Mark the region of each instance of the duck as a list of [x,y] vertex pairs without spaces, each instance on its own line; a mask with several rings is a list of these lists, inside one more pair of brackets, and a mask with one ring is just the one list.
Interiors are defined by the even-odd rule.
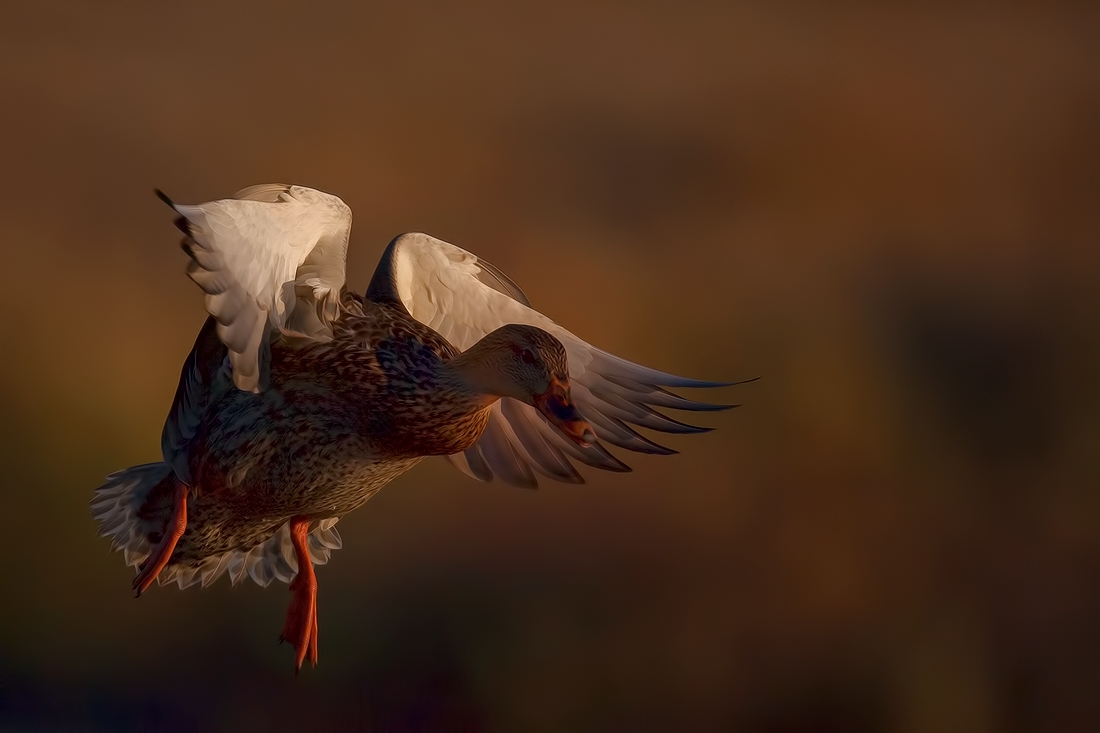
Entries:
[[208,316],[186,358],[161,437],[161,460],[113,472],[95,492],[90,509],[100,531],[136,570],[132,588],[138,597],[154,583],[206,586],[227,574],[234,586],[247,578],[265,587],[275,580],[290,583],[291,600],[280,639],[293,645],[295,672],[318,661],[317,567],[343,545],[335,524],[397,477],[428,457],[441,457],[473,479],[535,488],[538,475],[563,483],[584,483],[575,463],[619,473],[631,470],[604,443],[638,453],[675,454],[634,429],[686,434],[710,430],[673,419],[655,408],[710,412],[732,406],[686,399],[668,388],[711,388],[737,384],[683,378],[637,364],[591,346],[535,309],[518,285],[499,269],[464,249],[422,233],[404,233],[389,242],[363,295],[346,287],[345,266],[353,212],[339,197],[303,185],[263,184],[242,190],[232,197],[195,205],[180,205],[158,190],[157,194],[175,213],[190,278],[201,288]]

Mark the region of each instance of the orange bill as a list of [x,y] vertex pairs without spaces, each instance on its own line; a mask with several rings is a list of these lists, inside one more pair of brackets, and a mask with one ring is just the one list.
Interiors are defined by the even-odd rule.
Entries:
[[596,441],[596,437],[588,423],[578,412],[570,397],[568,380],[562,381],[554,377],[546,392],[533,398],[533,405],[561,432],[579,445],[587,447]]

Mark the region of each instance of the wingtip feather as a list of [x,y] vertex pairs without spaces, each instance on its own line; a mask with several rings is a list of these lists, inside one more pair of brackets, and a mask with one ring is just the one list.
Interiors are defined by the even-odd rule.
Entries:
[[717,381],[694,380],[687,378],[681,378],[683,383],[662,386],[683,387],[697,389],[704,389],[719,388],[742,385],[758,381],[762,378],[758,376],[748,379],[725,382]]
[[175,205],[172,199],[168,196],[159,188],[154,188],[154,192],[157,197],[163,202],[175,211]]

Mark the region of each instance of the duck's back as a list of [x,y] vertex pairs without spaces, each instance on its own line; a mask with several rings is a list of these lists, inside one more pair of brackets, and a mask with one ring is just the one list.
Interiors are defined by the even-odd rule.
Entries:
[[352,432],[364,438],[376,456],[388,458],[450,454],[475,441],[485,425],[479,410],[472,410],[467,400],[442,378],[445,364],[458,354],[456,349],[434,330],[412,318],[401,304],[366,301],[352,294],[345,294],[343,316],[334,324],[332,340],[320,342],[285,336],[272,347],[271,388],[276,402],[288,404],[291,414],[321,412],[334,430]]

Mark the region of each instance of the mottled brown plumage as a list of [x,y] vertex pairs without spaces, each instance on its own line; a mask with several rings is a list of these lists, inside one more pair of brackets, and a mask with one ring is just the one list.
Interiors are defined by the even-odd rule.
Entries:
[[[425,457],[462,452],[474,444],[484,430],[494,398],[471,389],[448,365],[459,353],[436,332],[413,319],[400,304],[365,301],[347,293],[330,341],[315,341],[284,332],[271,341],[270,384],[259,394],[235,389],[226,370],[205,369],[215,377],[199,431],[187,447],[193,488],[188,500],[188,525],[168,564],[198,565],[208,557],[254,546],[266,540],[290,518],[301,514],[317,520],[341,516],[361,506],[381,487]],[[501,338],[489,338],[489,349],[497,342],[534,345],[548,375],[567,380],[564,351],[555,338],[531,326],[505,326]],[[155,487],[137,514],[151,527],[164,527],[171,512],[174,477],[167,477]],[[193,351],[222,361],[226,356],[211,328],[203,329]],[[154,529],[147,536],[151,543],[159,542],[162,530]]]

